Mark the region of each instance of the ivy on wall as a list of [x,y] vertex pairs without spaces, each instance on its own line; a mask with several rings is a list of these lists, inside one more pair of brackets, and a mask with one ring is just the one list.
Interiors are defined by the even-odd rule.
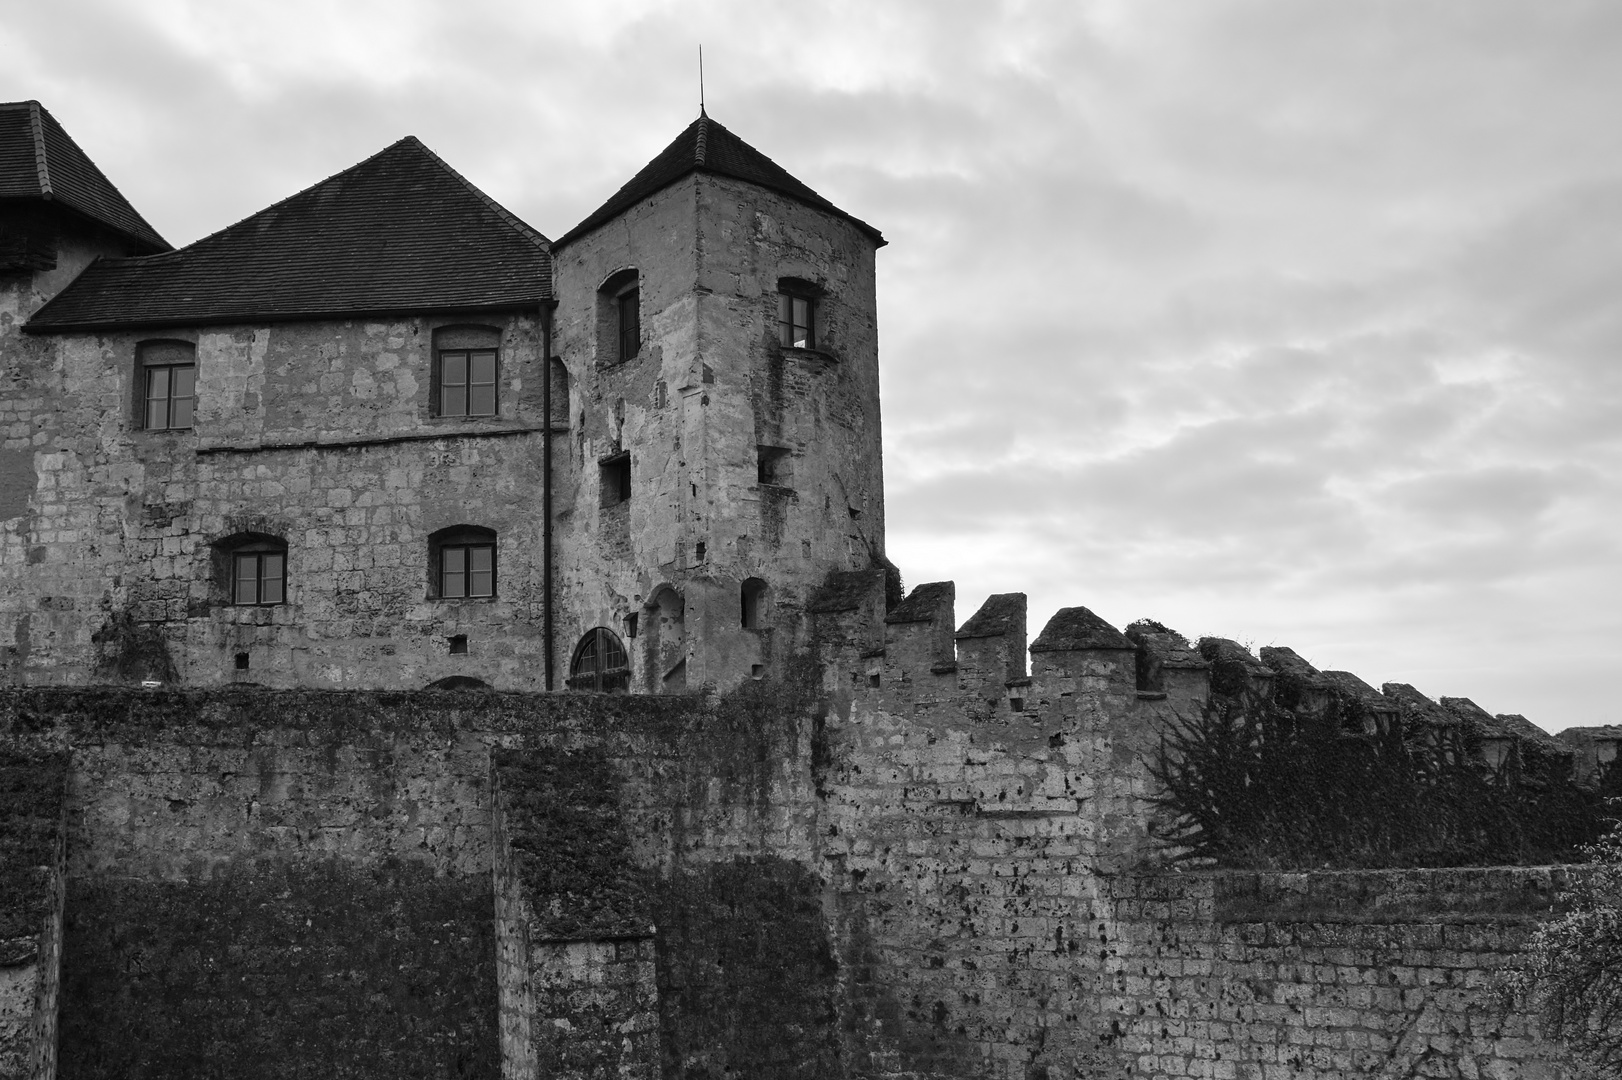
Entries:
[[1523,740],[1497,769],[1485,763],[1479,733],[1463,723],[1449,727],[1421,723],[1408,708],[1377,721],[1366,702],[1338,690],[1315,688],[1327,701],[1306,709],[1308,694],[1300,679],[1282,672],[1264,689],[1257,689],[1239,664],[1212,652],[1211,693],[1204,711],[1166,732],[1151,770],[1163,789],[1157,800],[1172,822],[1161,834],[1183,860],[1227,866],[1277,869],[1495,865],[1568,862],[1603,829],[1603,798],[1622,792],[1622,770],[1613,763],[1597,791],[1584,791],[1572,779],[1570,759]]

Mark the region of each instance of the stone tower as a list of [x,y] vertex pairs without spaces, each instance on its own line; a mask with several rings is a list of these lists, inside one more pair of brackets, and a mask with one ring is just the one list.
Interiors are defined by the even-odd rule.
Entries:
[[840,210],[714,120],[702,115],[598,210],[554,242],[556,394],[568,397],[569,446],[555,445],[558,651],[574,687],[617,681],[638,692],[672,692],[704,685],[728,686],[762,674],[804,637],[806,601],[831,572],[865,569],[884,562],[884,511],[875,296],[875,251],[886,242],[876,229]]

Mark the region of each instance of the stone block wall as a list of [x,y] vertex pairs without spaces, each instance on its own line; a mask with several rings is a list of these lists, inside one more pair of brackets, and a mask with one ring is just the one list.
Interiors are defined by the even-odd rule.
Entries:
[[1503,976],[1518,965],[1535,918],[1549,914],[1564,872],[1558,868],[1496,868],[1484,870],[1377,871],[1300,874],[1226,872],[1124,876],[1111,880],[1096,925],[1099,960],[1100,1057],[1119,1075],[1266,1079],[1356,1076],[1511,1077],[1543,1078],[1569,1075],[1559,1048],[1539,1039],[1534,1020],[1498,1000]]
[[[541,448],[551,424],[542,409],[541,316],[535,313],[480,316],[500,337],[499,415],[487,418],[436,418],[430,402],[433,331],[457,318],[406,318],[388,322],[332,322],[60,337],[0,332],[0,372],[22,393],[8,393],[0,422],[0,653],[7,682],[37,684],[137,683],[418,688],[450,676],[473,677],[503,689],[544,687],[541,567]],[[180,338],[195,349],[198,375],[195,426],[179,431],[142,431],[136,415],[139,345],[151,337]],[[458,525],[480,526],[497,534],[496,597],[489,599],[439,599],[430,534]],[[286,543],[286,604],[234,607],[229,594],[229,543],[246,533]],[[553,480],[566,489],[576,482],[575,472],[559,467]],[[453,654],[450,640],[460,635],[467,646]]]
[[1178,874],[1159,868],[1166,853],[1155,839],[1155,787],[1147,766],[1163,726],[1204,702],[1192,668],[1153,691],[1136,690],[1134,652],[1113,645],[1112,630],[1083,609],[1062,610],[1032,645],[1033,672],[1012,669],[999,639],[1024,639],[1023,610],[1011,597],[996,597],[966,626],[954,666],[927,620],[951,618],[947,590],[926,584],[892,612],[881,650],[846,629],[829,640],[826,805],[819,855],[831,888],[853,1074],[877,1077],[992,1077],[1020,1080],[1115,1076],[1280,1078],[1383,1075],[1566,1076],[1557,1050],[1539,1040],[1529,1019],[1496,1010],[1499,973],[1517,963],[1532,917],[1549,912],[1561,872],[1523,869],[1322,875]]
[[[829,571],[866,567],[883,551],[883,511],[873,241],[850,222],[757,187],[701,172],[671,184],[616,219],[569,241],[554,253],[558,300],[554,346],[568,369],[574,422],[566,456],[584,480],[559,506],[560,636],[570,645],[593,626],[609,627],[627,639],[634,685],[651,693],[707,684],[727,686],[781,666],[804,644],[804,599]],[[788,277],[819,288],[817,349],[782,348],[777,342],[778,282]],[[621,358],[602,285],[634,271],[640,303],[641,352]],[[599,465],[629,454],[632,496],[622,503],[605,489]],[[743,585],[754,578],[767,586],[753,626],[740,618]],[[675,589],[685,602],[679,630],[653,606],[664,589]],[[683,676],[668,678],[678,657],[687,661]],[[628,620],[641,622],[633,641]]]
[[69,762],[66,754],[24,745],[0,750],[0,1076],[48,1080],[56,1075],[57,1025],[63,926],[65,828],[64,805]]
[[[661,1058],[660,963],[684,966],[682,947],[657,952],[647,907],[623,926],[573,888],[540,895],[513,870],[512,831],[495,812],[492,758],[552,762],[549,782],[530,788],[534,807],[596,807],[607,829],[543,834],[538,858],[554,869],[583,835],[617,838],[571,880],[600,886],[610,865],[660,895],[666,881],[809,848],[811,786],[804,719],[764,712],[762,703],[792,701],[775,686],[756,685],[742,700],[434,692],[386,695],[234,689],[209,692],[8,690],[0,692],[0,737],[33,753],[75,753],[57,802],[67,820],[62,997],[12,1024],[19,1033],[38,1016],[61,1019],[65,1074],[95,1077],[198,1075],[245,1050],[255,1063],[240,1075],[453,1076],[533,1075],[533,1065],[607,1068],[616,1075],[657,1075]],[[693,1053],[745,1060],[726,1046],[744,1033],[669,1020]],[[819,884],[800,870],[801,911],[820,912]],[[33,920],[32,893],[0,906],[13,919]],[[753,984],[765,988],[780,970],[760,956]],[[601,1023],[595,1051],[580,1037],[595,1016]],[[0,820],[19,830],[32,819],[9,808]],[[526,944],[511,932],[518,916],[528,920]],[[815,917],[816,939],[827,952],[826,930]],[[30,937],[31,957],[53,955]],[[513,989],[538,1005],[514,1007]]]

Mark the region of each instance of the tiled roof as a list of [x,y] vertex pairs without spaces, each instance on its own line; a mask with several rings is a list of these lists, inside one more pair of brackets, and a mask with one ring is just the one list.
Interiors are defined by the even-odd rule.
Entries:
[[472,185],[414,137],[408,136],[363,162],[195,243],[166,255],[97,261],[36,314],[26,328],[32,332],[174,325],[200,325],[324,317],[335,318],[513,308],[537,304],[551,296],[551,263],[547,240]]
[[851,222],[881,246],[886,243],[878,230],[833,205],[759,151],[702,112],[698,118],[603,205],[553,243],[558,249],[613,219],[636,204],[696,171],[750,182]]
[[170,245],[146,222],[44,107],[36,101],[0,103],[0,199],[33,199],[56,202],[117,231],[135,241],[143,252],[170,251]]

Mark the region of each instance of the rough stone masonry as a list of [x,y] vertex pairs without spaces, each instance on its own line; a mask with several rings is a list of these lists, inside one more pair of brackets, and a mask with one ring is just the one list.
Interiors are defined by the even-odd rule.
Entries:
[[[24,1077],[999,1077],[1561,1077],[1561,1056],[1492,993],[1563,882],[1562,868],[1323,874],[1174,872],[1165,861],[1148,761],[1166,727],[1204,707],[1211,675],[1198,655],[1130,640],[1081,606],[1062,610],[1029,645],[1023,595],[998,595],[959,627],[948,581],[903,590],[886,555],[874,261],[884,238],[703,114],[592,215],[554,241],[520,221],[412,137],[193,245],[171,249],[37,101],[0,105],[0,1076]],[[1576,747],[1580,776],[1597,776],[1620,740],[1601,730]],[[1508,725],[1478,740],[1505,761],[1526,733]],[[1273,673],[1249,654],[1233,663],[1259,681]]]

